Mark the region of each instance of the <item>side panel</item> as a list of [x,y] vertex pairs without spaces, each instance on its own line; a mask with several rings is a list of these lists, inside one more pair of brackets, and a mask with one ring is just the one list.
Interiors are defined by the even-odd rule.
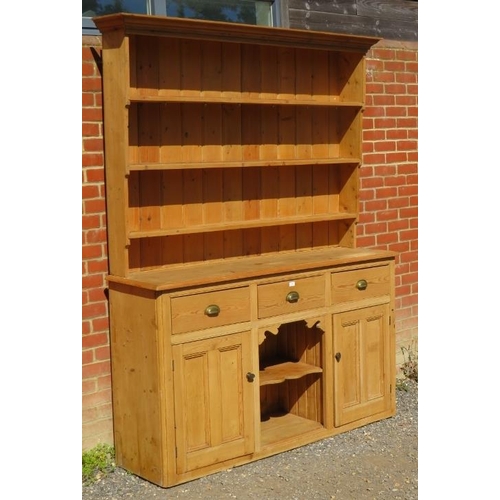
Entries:
[[161,401],[163,391],[162,384],[162,360],[159,354],[159,344],[155,297],[153,293],[128,287],[116,289],[112,285],[110,292],[111,349],[112,363],[113,407],[116,459],[117,465],[158,484],[162,484],[164,467],[164,443]]

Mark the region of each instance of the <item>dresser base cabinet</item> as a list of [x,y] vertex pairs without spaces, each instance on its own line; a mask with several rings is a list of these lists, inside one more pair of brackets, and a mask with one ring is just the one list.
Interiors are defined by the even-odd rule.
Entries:
[[[159,291],[157,285],[125,279],[110,279],[110,301],[113,392],[116,458],[118,465],[161,486],[170,486],[307,444],[395,414],[395,363],[393,287],[394,259],[373,251],[375,261],[256,277],[231,283]],[[179,323],[179,317],[189,313],[193,321]],[[228,299],[248,297],[248,303]]]

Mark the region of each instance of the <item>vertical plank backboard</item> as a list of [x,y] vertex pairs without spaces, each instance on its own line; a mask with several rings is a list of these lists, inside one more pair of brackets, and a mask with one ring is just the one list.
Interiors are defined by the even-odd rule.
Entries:
[[298,48],[296,51],[296,71],[295,75],[296,87],[296,99],[301,100],[312,100],[312,87],[313,75],[312,73],[313,69],[312,62],[313,54],[311,50]]
[[127,131],[128,135],[128,152],[127,150],[128,161],[132,164],[139,162],[139,150],[138,146],[139,142],[138,133],[138,106],[139,105],[135,104],[128,107],[128,115],[130,123]]
[[[296,197],[297,201],[296,210],[297,215],[302,216],[309,216],[313,214],[313,168],[309,165],[305,165],[296,167]],[[312,248],[312,242],[313,236],[311,223],[297,225],[297,247],[302,249],[307,248]]]
[[222,161],[242,161],[242,119],[241,106],[236,104],[224,104],[222,107]]
[[340,101],[340,94],[344,84],[341,80],[342,78],[342,74],[339,68],[339,58],[341,54],[338,52],[329,52],[328,57],[329,80],[330,84],[330,99],[333,101]]
[[308,159],[312,158],[312,145],[311,147],[312,139],[312,112],[311,107],[307,106],[308,107],[298,107],[296,111],[296,159]]
[[203,175],[202,179],[203,185],[203,193],[202,197],[203,207],[203,223],[210,224],[220,223],[224,221],[223,200],[223,170],[218,168],[212,168],[210,169],[203,169]]
[[133,239],[128,246],[128,256],[127,267],[129,272],[133,272],[141,270],[141,260],[140,256],[141,248],[141,240]]
[[342,108],[328,108],[328,134],[329,132],[328,141],[328,158],[339,158],[340,154],[340,150],[339,146],[341,134],[341,122]]
[[203,186],[202,182],[203,178],[203,170],[199,169],[187,169],[183,171],[183,185],[182,183],[184,208],[183,217],[183,227],[198,226],[203,224]]
[[201,93],[201,42],[197,40],[183,39],[181,42],[181,95],[189,97],[199,97]]
[[202,138],[203,134],[202,127],[202,119],[203,105],[198,103],[181,104],[182,120],[181,132],[182,136],[182,162],[198,164],[202,162]]
[[[293,167],[281,168],[279,174],[279,190],[278,213],[278,219],[282,220],[296,215],[296,206],[297,204],[295,196],[296,192],[296,185],[295,170]],[[296,246],[296,242],[295,238],[296,234],[296,229],[294,225],[283,225],[279,227],[280,251],[294,250]]]
[[[260,217],[260,199],[261,195],[260,190],[260,170],[257,168],[242,168],[243,190],[243,196],[242,200],[243,204],[243,220],[258,220]],[[261,238],[260,229],[248,229],[243,232],[243,250],[245,255],[252,255],[260,253],[261,243]]]
[[258,141],[260,154],[259,157],[262,160],[274,160],[277,158],[278,142],[278,121],[277,106],[264,106],[261,110],[261,135]]
[[204,248],[204,235],[199,233],[192,234],[188,234],[183,236],[183,259],[185,263],[202,261],[205,253]]
[[242,168],[242,175],[243,183],[242,192],[243,196],[242,200],[243,204],[243,220],[256,220],[260,218],[260,202],[261,194],[260,190],[261,184],[261,178],[260,169],[256,168]]
[[162,172],[162,188],[161,211],[160,215],[161,219],[161,229],[168,229],[182,227],[183,221],[183,205],[184,207],[183,191],[181,188],[183,181],[183,175],[182,170],[167,170]]
[[201,94],[206,97],[221,97],[222,79],[222,46],[220,42],[212,41],[204,41],[202,48],[201,86]]
[[135,82],[137,83],[139,95],[146,96],[153,96],[158,95],[159,81],[159,53],[158,38],[150,36],[137,36],[137,49],[135,54],[136,70]]
[[279,137],[278,150],[278,159],[296,159],[296,109],[292,106],[282,106],[284,105],[278,107],[278,133]]
[[331,99],[331,92],[329,74],[329,54],[327,51],[319,50],[314,50],[312,53],[312,99],[316,101],[325,102],[329,102]]
[[128,179],[128,196],[127,225],[130,231],[136,231],[140,230],[140,219],[141,215],[140,200],[140,172],[130,172]]
[[204,164],[208,165],[212,162],[217,162],[223,160],[222,133],[222,109],[220,104],[203,104],[203,121],[202,160]]
[[159,126],[160,122],[159,105],[155,104],[138,104],[138,151],[139,155],[138,160],[144,163],[159,161],[159,149],[160,137]]
[[312,118],[311,157],[317,159],[324,159],[329,157],[329,145],[328,147],[329,139],[328,116],[328,109],[323,107],[314,107],[312,110]]
[[180,40],[178,39],[165,37],[159,39],[159,95],[164,96],[177,96],[180,94],[181,82],[181,53]]
[[246,98],[259,98],[261,87],[259,66],[260,68],[260,50],[259,46],[252,44],[243,44],[241,47],[241,95]]
[[281,99],[286,99],[295,100],[296,96],[295,85],[295,49],[288,47],[279,47],[278,52],[278,97]]
[[[313,214],[318,215],[328,213],[329,207],[329,170],[336,167],[327,165],[315,165],[312,169],[313,197],[312,206]],[[328,235],[329,225],[327,222],[315,222],[313,228],[312,243],[314,247],[320,247],[328,245],[329,239]]]
[[140,229],[144,231],[160,229],[162,193],[162,171],[144,171],[140,172],[139,195],[140,211],[139,209],[140,221]]
[[260,158],[259,153],[261,138],[261,110],[259,107],[251,105],[245,105],[241,107],[241,131],[242,157],[243,161],[256,160]]
[[205,234],[203,242],[204,248],[204,260],[207,261],[216,259],[220,259],[224,258],[224,236],[222,230],[217,232],[210,232]]
[[184,262],[184,236],[168,236],[163,238],[162,239],[162,265],[174,264],[178,264]]
[[[224,220],[228,222],[242,221],[243,217],[243,211],[241,202],[242,196],[242,173],[240,168],[232,168],[230,169],[225,169],[223,173],[223,178]],[[242,250],[243,238],[240,230],[224,231],[224,257],[230,257],[242,255]]]
[[237,97],[241,96],[241,45],[234,43],[225,43],[222,47],[222,95],[225,97]]
[[[162,198],[161,187],[162,171],[147,171],[141,172],[140,189],[140,228],[144,231],[160,229],[161,213],[160,207]],[[146,238],[141,241],[141,250],[140,255],[142,268],[149,268],[157,266],[161,261],[162,250],[160,238]]]
[[312,169],[313,199],[313,214],[318,215],[328,213],[329,207],[329,171],[331,169],[329,165],[315,165]]
[[[203,222],[206,224],[214,224],[223,222],[224,218],[223,203],[223,178],[222,169],[212,169],[203,169]],[[223,234],[220,232],[207,233],[205,236],[204,245],[205,259],[223,258]]]
[[182,161],[182,130],[179,125],[182,123],[181,112],[181,103],[170,103],[161,105],[160,118],[161,139],[160,154],[160,161],[167,164],[172,163],[177,163]]
[[275,219],[278,215],[279,180],[279,172],[278,167],[266,167],[262,169],[261,178],[261,192],[260,213],[262,220],[271,219]]
[[278,49],[273,46],[260,46],[260,78],[261,90],[260,97],[267,99],[276,99],[278,92]]
[[[131,35],[129,38],[129,55],[128,53],[129,62],[128,75],[126,75],[129,80],[129,88],[137,90],[138,86],[137,81],[137,63],[136,59],[137,49],[137,35]],[[106,42],[103,40],[104,44]],[[134,121],[130,123],[135,123]]]
[[231,169],[227,169],[223,171],[223,186],[224,208],[224,219],[226,222],[243,221],[243,207],[241,202],[243,193],[242,178],[242,169],[238,168],[233,168]]
[[[261,193],[260,212],[262,220],[276,219],[278,216],[279,179],[279,171],[278,167],[267,167],[262,169],[261,178]],[[275,227],[263,227],[261,230],[261,249],[263,253],[276,252],[279,250],[279,240],[277,231]]]
[[144,238],[140,240],[140,266],[141,270],[146,270],[153,269],[159,267],[162,263],[162,253],[161,238]]

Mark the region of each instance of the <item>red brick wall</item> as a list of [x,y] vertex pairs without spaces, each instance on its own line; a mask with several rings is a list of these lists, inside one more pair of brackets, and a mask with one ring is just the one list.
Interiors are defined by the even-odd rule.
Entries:
[[418,93],[418,46],[416,42],[400,42],[384,40],[373,47],[367,55],[367,92],[363,126],[363,165],[360,171],[360,219],[358,227],[358,246],[386,249],[398,252],[396,267],[396,331],[398,362],[402,361],[401,347],[408,347],[418,339],[418,159],[417,155],[418,121],[417,97]]
[[106,227],[104,169],[101,77],[91,47],[100,55],[101,37],[84,36],[82,47],[82,211],[82,379],[82,397],[83,449],[87,449],[100,442],[113,443],[112,429],[111,382],[110,368],[109,327],[107,301],[104,293],[106,285],[105,278],[108,270],[106,240]]
[[[398,348],[417,338],[417,241],[417,43],[382,41],[368,53],[367,70],[367,105],[364,117],[364,165],[361,170],[360,221],[358,228],[358,246],[374,247],[398,251],[396,285],[396,325]],[[82,292],[83,297],[82,314],[82,446],[84,450],[92,447],[99,442],[113,443],[108,310],[105,295],[107,264],[101,77],[96,61],[101,53],[101,37],[83,36],[82,51],[82,210]]]

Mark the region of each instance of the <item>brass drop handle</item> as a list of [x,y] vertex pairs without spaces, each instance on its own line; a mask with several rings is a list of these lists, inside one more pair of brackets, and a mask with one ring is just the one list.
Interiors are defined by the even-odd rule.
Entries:
[[358,290],[362,291],[366,289],[368,285],[367,281],[364,279],[362,279],[357,282],[356,287]]
[[253,382],[255,378],[255,374],[250,372],[249,371],[246,375],[246,377],[248,381],[249,382]]
[[340,362],[341,357],[341,353],[339,352],[338,352],[335,354],[335,358],[337,362]]
[[209,316],[210,317],[215,317],[219,315],[220,311],[220,307],[217,305],[213,304],[206,307],[205,311],[205,315]]
[[298,302],[299,298],[299,293],[295,291],[292,291],[287,294],[286,299],[287,302],[292,303]]

